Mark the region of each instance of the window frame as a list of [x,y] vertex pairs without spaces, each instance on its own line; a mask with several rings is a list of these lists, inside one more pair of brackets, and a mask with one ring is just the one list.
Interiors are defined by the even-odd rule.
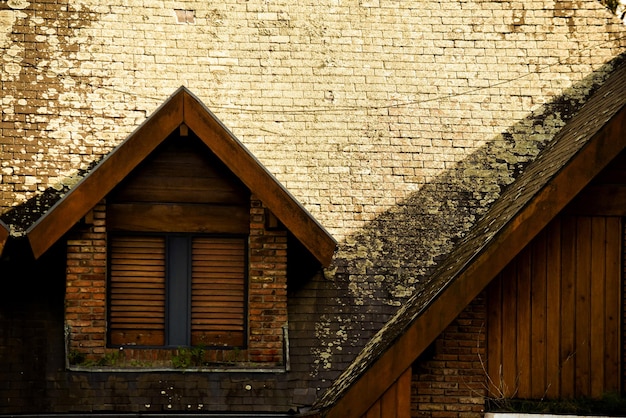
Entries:
[[[192,347],[192,251],[193,239],[197,237],[207,237],[211,238],[240,240],[243,245],[243,314],[242,345],[231,345],[227,344],[221,345],[201,345],[207,349],[247,349],[249,342],[249,289],[250,285],[249,276],[249,256],[250,248],[249,235],[241,234],[178,232],[108,231],[107,236],[107,267],[106,316],[107,320],[106,331],[106,342],[108,348],[118,348],[127,347],[135,349],[170,349],[182,347]],[[165,290],[164,345],[115,344],[111,342],[111,335],[112,331],[110,321],[111,316],[112,288],[111,284],[112,260],[111,255],[112,237],[163,237],[165,244],[164,262],[165,266]],[[178,296],[177,301],[186,298],[184,303],[186,310],[175,318],[170,317],[173,310],[171,290],[173,284],[170,269],[174,238],[186,243],[185,255],[187,261],[180,263],[180,272],[184,270],[186,294],[184,297]],[[170,334],[174,321],[180,320],[184,317],[185,335],[185,341],[172,338]]]

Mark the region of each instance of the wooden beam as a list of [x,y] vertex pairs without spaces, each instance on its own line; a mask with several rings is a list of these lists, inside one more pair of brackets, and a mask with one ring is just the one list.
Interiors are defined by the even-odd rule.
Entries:
[[624,184],[607,184],[591,185],[584,189],[565,209],[568,214],[596,216],[626,216],[626,176],[623,178]]
[[128,138],[108,155],[94,170],[32,226],[27,231],[27,236],[35,257],[38,258],[103,198],[142,161],[165,138],[182,123],[183,111],[182,89],[176,93]]
[[[170,204],[117,203],[108,206],[107,221],[107,228],[111,231],[171,232],[206,233],[248,234],[250,229],[249,208],[232,205],[220,205]],[[176,222],[171,221],[176,218]]]
[[439,296],[434,299],[397,339],[347,390],[322,416],[329,418],[359,417],[365,413],[395,381],[509,262],[610,162],[626,147],[626,109],[622,108],[603,128],[599,130],[568,164],[532,198],[528,204],[513,218],[452,282]]
[[185,91],[184,100],[184,122],[215,154],[276,216],[285,226],[316,258],[324,267],[329,265],[336,247],[336,242],[314,219],[248,151],[194,96]]

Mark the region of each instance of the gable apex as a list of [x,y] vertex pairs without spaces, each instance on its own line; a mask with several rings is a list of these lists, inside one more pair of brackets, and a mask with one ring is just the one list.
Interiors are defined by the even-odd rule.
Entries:
[[[184,124],[196,134],[200,139],[252,193],[256,195],[267,207],[322,265],[328,265],[335,251],[336,241],[245,147],[204,104],[185,87],[181,86],[141,125],[97,164],[95,168],[26,231],[34,256],[38,258],[84,216],[134,169],[176,129]],[[3,236],[0,228],[0,245]]]

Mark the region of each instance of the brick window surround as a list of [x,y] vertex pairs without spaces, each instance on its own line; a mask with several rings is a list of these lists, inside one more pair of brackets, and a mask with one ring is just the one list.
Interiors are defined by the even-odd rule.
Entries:
[[[108,344],[107,325],[107,247],[106,204],[102,200],[87,216],[68,233],[65,308],[66,348],[69,366],[109,366],[115,368],[138,367],[152,367],[165,368],[172,367],[172,358],[180,354],[181,348],[140,348],[112,346]],[[248,367],[280,367],[283,363],[283,335],[287,320],[287,232],[282,228],[266,228],[266,217],[271,215],[256,197],[252,195],[250,203],[250,234],[248,238],[248,273],[247,327],[246,344],[241,348],[208,348],[203,351],[203,365],[208,364]]]

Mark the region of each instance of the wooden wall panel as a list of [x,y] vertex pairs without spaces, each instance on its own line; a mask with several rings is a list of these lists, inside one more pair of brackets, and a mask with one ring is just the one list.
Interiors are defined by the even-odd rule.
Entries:
[[412,369],[408,368],[392,386],[370,407],[366,413],[362,415],[362,418],[410,418],[411,414],[411,385]]
[[530,263],[531,276],[529,281],[531,284],[531,317],[530,326],[531,330],[529,342],[531,346],[531,351],[529,361],[530,372],[528,380],[533,382],[530,385],[530,393],[533,398],[542,398],[547,387],[546,380],[547,359],[546,354],[547,324],[547,269],[546,234],[542,231],[535,245],[531,247],[531,255],[532,263]]
[[546,251],[546,342],[545,346],[546,350],[546,390],[545,397],[554,398],[560,394],[561,388],[561,380],[552,377],[559,376],[560,368],[559,362],[561,346],[561,264],[561,220],[558,218],[545,229]]
[[110,230],[122,231],[161,232],[183,232],[245,234],[249,233],[249,191],[233,174],[191,131],[187,137],[180,137],[176,131],[152,153],[125,179],[117,186],[107,198],[107,225]]
[[621,360],[620,340],[622,279],[620,270],[622,239],[622,223],[619,217],[561,216],[555,220],[505,268],[488,289],[488,370],[492,395],[522,398],[566,398],[582,396],[601,397],[604,393],[619,391]]
[[575,354],[574,358],[575,366],[575,396],[584,396],[590,394],[589,380],[590,376],[590,352],[589,348],[590,342],[590,284],[591,232],[591,223],[589,218],[585,217],[578,217],[576,224],[576,273],[575,278],[576,284],[575,289],[576,293],[575,300],[575,325],[574,329],[575,335]]
[[561,280],[561,308],[560,312],[561,316],[560,320],[561,326],[559,337],[561,347],[558,362],[561,372],[560,376],[553,376],[551,380],[560,380],[561,384],[561,392],[557,395],[561,397],[569,398],[574,396],[574,389],[575,365],[573,357],[575,352],[575,344],[574,340],[575,334],[571,328],[575,321],[576,306],[575,303],[575,294],[576,254],[575,237],[576,239],[575,219],[572,217],[565,217],[562,221],[562,228],[560,232],[562,237],[561,254],[561,275],[557,277]]

